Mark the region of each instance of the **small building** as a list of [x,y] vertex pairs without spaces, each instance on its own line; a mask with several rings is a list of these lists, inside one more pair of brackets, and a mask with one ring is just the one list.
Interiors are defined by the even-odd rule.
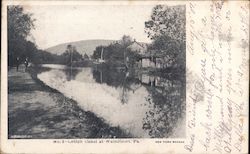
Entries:
[[130,50],[138,53],[139,54],[145,54],[147,50],[147,45],[144,43],[140,43],[135,40],[127,47],[127,49],[131,49]]
[[142,58],[140,61],[141,65],[139,65],[143,68],[149,68],[147,67],[155,68],[156,66],[155,67],[155,62],[154,62],[149,58]]

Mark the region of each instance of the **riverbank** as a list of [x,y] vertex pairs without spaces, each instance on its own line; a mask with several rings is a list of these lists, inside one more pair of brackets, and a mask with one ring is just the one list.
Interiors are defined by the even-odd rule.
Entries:
[[73,138],[117,138],[130,137],[119,128],[110,126],[104,122],[104,120],[97,117],[91,112],[87,112],[81,109],[74,100],[69,99],[59,92],[45,85],[37,77],[37,73],[40,71],[36,68],[31,68],[25,73],[24,66],[20,66],[19,71],[14,68],[10,69],[8,73],[8,137],[11,138],[29,138],[38,139],[42,138],[46,139]]

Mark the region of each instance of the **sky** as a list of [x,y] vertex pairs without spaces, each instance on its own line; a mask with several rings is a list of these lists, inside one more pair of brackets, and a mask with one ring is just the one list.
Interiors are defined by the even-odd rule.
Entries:
[[144,22],[150,19],[150,15],[152,11],[153,5],[126,5],[128,6],[120,5],[111,5],[101,6],[95,5],[88,6],[84,5],[78,6],[53,6],[31,6],[25,7],[24,5],[24,10],[33,14],[33,18],[36,18],[35,25],[35,29],[31,32],[33,36],[29,38],[35,42],[40,49],[45,49],[49,47],[63,43],[75,41],[94,39],[102,39],[117,40],[121,38],[124,34],[129,35],[134,38],[138,41],[145,42],[151,42],[144,31]]

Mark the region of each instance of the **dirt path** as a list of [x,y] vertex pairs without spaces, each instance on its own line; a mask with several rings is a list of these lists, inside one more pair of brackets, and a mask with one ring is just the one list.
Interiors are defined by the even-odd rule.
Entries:
[[24,71],[24,66],[20,66],[18,73],[14,68],[9,70],[8,75],[8,130],[9,128],[8,134],[9,138],[54,138],[52,139],[61,138],[98,138],[102,137],[106,138],[119,137],[129,137],[125,134],[119,128],[115,127],[111,127],[105,123],[102,119],[98,118],[91,112],[86,112],[79,108],[76,102],[65,97],[60,93],[54,91],[43,85],[38,83],[32,78],[30,74]]

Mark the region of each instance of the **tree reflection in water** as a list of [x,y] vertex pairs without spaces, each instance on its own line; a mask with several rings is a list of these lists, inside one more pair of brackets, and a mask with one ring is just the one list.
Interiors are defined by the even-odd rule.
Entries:
[[94,69],[92,70],[93,76],[96,82],[101,83],[106,83],[107,85],[121,89],[120,92],[120,97],[121,103],[125,104],[126,103],[129,101],[129,97],[128,92],[130,91],[134,92],[138,85],[141,86],[139,80],[135,78],[131,77],[131,73],[122,69],[113,68],[105,67],[105,66],[100,69]]
[[[161,138],[172,137],[177,133],[176,130],[185,130],[185,123],[185,105],[185,74],[173,74],[149,75],[149,73],[135,72],[124,70],[126,69],[113,68],[105,66],[107,67],[87,68],[73,68],[53,69],[48,72],[40,73],[40,79],[49,85],[75,99],[84,107],[89,110],[104,118],[112,124],[120,126],[127,131],[137,137],[144,137]],[[71,92],[76,89],[80,90],[81,88],[85,91],[83,94],[79,93],[76,94]],[[100,93],[101,98],[94,98],[97,93]],[[103,96],[107,100],[101,100]],[[109,102],[109,97],[113,102]],[[183,131],[181,135],[183,137],[184,133]],[[88,92],[91,93],[89,98]],[[181,125],[178,124],[182,121]],[[94,89],[88,89],[92,87]],[[97,103],[103,103],[101,105]],[[110,113],[111,110],[114,113]]]
[[74,80],[76,76],[81,70],[78,68],[65,68],[67,69],[63,69],[64,74],[65,72],[66,80],[69,81]]
[[150,94],[146,99],[146,100],[149,104],[153,104],[153,108],[148,112],[146,112],[146,117],[142,120],[144,120],[143,129],[148,130],[150,136],[153,137],[169,137],[173,132],[179,119],[182,119],[185,113],[185,100],[184,102],[185,97],[184,93],[185,87],[180,86],[182,85],[180,81],[178,81],[172,80],[172,81],[162,78],[161,77],[159,85],[169,85],[167,86],[161,86],[147,87],[147,91],[148,90]]
[[145,117],[143,119],[143,124],[142,128],[148,132],[149,136],[154,138],[158,137],[160,138],[165,137],[169,137],[173,133],[174,129],[181,118],[182,119],[185,115],[185,82],[184,77],[178,77],[170,75],[166,76],[154,76],[146,74],[139,73],[137,74],[131,73],[121,69],[112,69],[104,67],[100,69],[92,69],[93,76],[96,82],[101,83],[106,83],[107,85],[115,87],[121,89],[120,99],[122,104],[129,102],[129,97],[128,93],[131,91],[134,93],[139,87],[144,86],[147,90],[149,94],[145,97],[145,101],[152,106],[149,111],[145,113]]

